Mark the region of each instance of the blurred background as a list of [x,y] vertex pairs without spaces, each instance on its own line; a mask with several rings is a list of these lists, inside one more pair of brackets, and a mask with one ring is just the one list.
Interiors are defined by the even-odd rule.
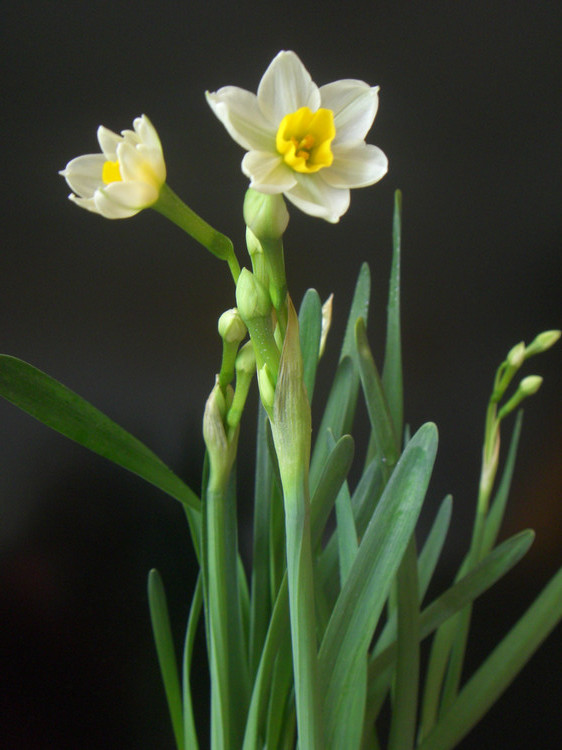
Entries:
[[[23,358],[75,390],[148,445],[197,491],[202,458],[201,417],[221,355],[215,320],[234,300],[228,269],[153,211],[115,223],[78,209],[67,200],[68,187],[57,174],[73,156],[98,151],[95,133],[99,123],[120,132],[141,112],[151,117],[163,142],[170,186],[192,207],[233,240],[244,263],[241,205],[247,182],[240,170],[241,151],[210,112],[202,93],[231,83],[255,91],[265,69],[279,49],[295,49],[318,84],[353,77],[381,86],[379,112],[369,138],[389,156],[389,173],[377,186],[353,192],[349,213],[335,227],[292,210],[285,246],[289,285],[295,301],[312,285],[324,299],[334,291],[334,325],[320,377],[319,405],[331,379],[356,275],[363,260],[369,261],[374,281],[369,333],[376,356],[383,351],[394,189],[403,189],[403,334],[407,420],[414,429],[431,419],[440,429],[440,452],[420,528],[420,540],[445,493],[454,495],[453,523],[436,592],[449,583],[466,549],[476,495],[485,408],[495,370],[513,344],[561,325],[562,240],[560,3],[553,2],[312,2],[294,6],[262,2],[7,1],[2,8],[3,212],[0,264],[0,350]],[[4,401],[0,405],[0,490],[1,746],[7,750],[172,748],[172,737],[149,626],[145,578],[151,566],[160,569],[167,588],[177,642],[181,640],[196,568],[180,506],[157,490],[43,427]],[[562,563],[561,344],[525,368],[546,378],[542,390],[527,403],[518,467],[502,536],[533,526],[538,536],[528,556],[476,608],[467,671],[474,670]],[[562,688],[559,628],[477,729],[463,741],[461,748],[555,748]],[[240,466],[242,543],[248,545],[251,519],[253,409],[244,418]],[[193,677],[200,712],[207,701],[206,664],[202,650]]]

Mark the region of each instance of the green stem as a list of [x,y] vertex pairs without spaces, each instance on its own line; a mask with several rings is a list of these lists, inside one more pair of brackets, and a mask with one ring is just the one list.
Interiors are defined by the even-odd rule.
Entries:
[[298,733],[300,750],[321,750],[324,745],[322,731],[320,700],[318,689],[318,675],[313,576],[310,531],[310,506],[308,494],[308,483],[304,471],[294,482],[283,477],[283,466],[280,465],[283,484],[285,507],[287,565],[292,645]]
[[240,274],[240,267],[234,252],[233,245],[230,239],[213,228],[180,199],[166,183],[162,186],[159,198],[152,208],[170,220],[201,244],[214,255],[220,259],[224,260],[228,263],[235,285]]

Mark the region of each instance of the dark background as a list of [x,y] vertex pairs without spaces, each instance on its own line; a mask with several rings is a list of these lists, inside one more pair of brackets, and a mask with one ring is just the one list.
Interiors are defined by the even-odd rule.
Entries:
[[[289,285],[297,301],[309,285],[335,297],[333,334],[324,369],[324,393],[334,363],[355,278],[363,259],[371,264],[374,291],[369,334],[376,354],[382,350],[393,194],[398,186],[404,192],[403,327],[407,419],[414,429],[429,418],[439,424],[441,443],[421,536],[446,491],[454,494],[454,518],[440,583],[446,586],[465,550],[477,486],[484,412],[495,369],[512,345],[561,324],[560,4],[555,2],[333,2],[294,4],[243,2],[56,2],[5,2],[2,29],[3,216],[0,261],[0,349],[27,360],[67,384],[144,441],[197,490],[203,451],[200,429],[202,410],[221,356],[215,318],[234,300],[227,269],[152,211],[115,223],[81,211],[66,200],[68,189],[56,172],[78,154],[97,151],[95,131],[100,122],[119,132],[143,111],[154,121],[164,145],[169,184],[196,210],[232,238],[244,263],[241,203],[247,181],[240,171],[241,152],[209,110],[202,92],[232,83],[255,91],[262,73],[278,49],[295,49],[318,84],[352,76],[381,86],[380,108],[369,139],[388,154],[391,169],[380,185],[353,192],[350,210],[336,227],[292,210],[286,246]],[[179,644],[196,570],[181,510],[170,498],[54,433],[2,401],[0,405],[0,503],[2,670],[0,745],[8,750],[173,747],[150,631],[145,589],[148,568],[157,566],[165,578]],[[527,558],[476,609],[469,664],[473,670],[562,563],[561,386],[562,345],[525,368],[546,378],[542,390],[528,403],[518,467],[503,536],[531,525],[539,535]],[[462,748],[556,747],[562,683],[558,629]],[[253,413],[243,423],[241,470],[243,495],[251,486]],[[204,657],[193,674],[202,711],[207,693]],[[242,540],[246,542],[250,504],[242,499]]]

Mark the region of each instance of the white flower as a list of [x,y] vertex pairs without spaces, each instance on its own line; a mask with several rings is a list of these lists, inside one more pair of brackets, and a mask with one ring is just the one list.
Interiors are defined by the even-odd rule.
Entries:
[[251,180],[250,187],[268,194],[283,193],[289,201],[308,214],[336,223],[349,207],[350,188],[369,186],[380,180],[387,171],[388,161],[383,152],[374,145],[366,144],[364,139],[372,124],[378,107],[378,87],[371,87],[363,81],[347,79],[317,87],[297,55],[290,51],[281,51],[270,64],[259,84],[257,95],[234,86],[224,87],[213,93],[206,93],[208,103],[234,140],[248,151],[242,162],[242,170]]
[[77,205],[111,219],[130,217],[156,202],[166,178],[166,169],[160,140],[154,127],[146,116],[142,115],[133,121],[134,130],[125,130],[119,135],[100,125],[97,134],[102,153],[80,156],[70,161],[60,173],[66,180],[73,192],[69,197]]

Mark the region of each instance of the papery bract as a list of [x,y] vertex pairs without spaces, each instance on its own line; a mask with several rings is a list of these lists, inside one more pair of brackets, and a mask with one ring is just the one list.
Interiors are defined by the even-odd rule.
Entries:
[[242,170],[251,180],[250,187],[260,192],[272,194],[283,193],[287,199],[306,213],[335,223],[347,211],[350,199],[350,188],[363,187],[373,184],[382,178],[388,169],[387,157],[378,147],[366,143],[365,138],[373,122],[378,106],[378,87],[371,87],[363,81],[347,79],[317,87],[297,55],[290,51],[281,51],[272,61],[261,80],[256,94],[233,86],[224,87],[215,92],[206,94],[209,105],[235,141],[248,151],[242,162]]
[[97,135],[102,153],[80,156],[70,161],[60,173],[73,191],[68,197],[81,207],[111,219],[131,217],[143,209],[153,205],[157,201],[166,178],[166,169],[160,139],[149,118],[144,115],[133,120],[133,130],[125,130],[119,135],[101,125],[98,129]]

